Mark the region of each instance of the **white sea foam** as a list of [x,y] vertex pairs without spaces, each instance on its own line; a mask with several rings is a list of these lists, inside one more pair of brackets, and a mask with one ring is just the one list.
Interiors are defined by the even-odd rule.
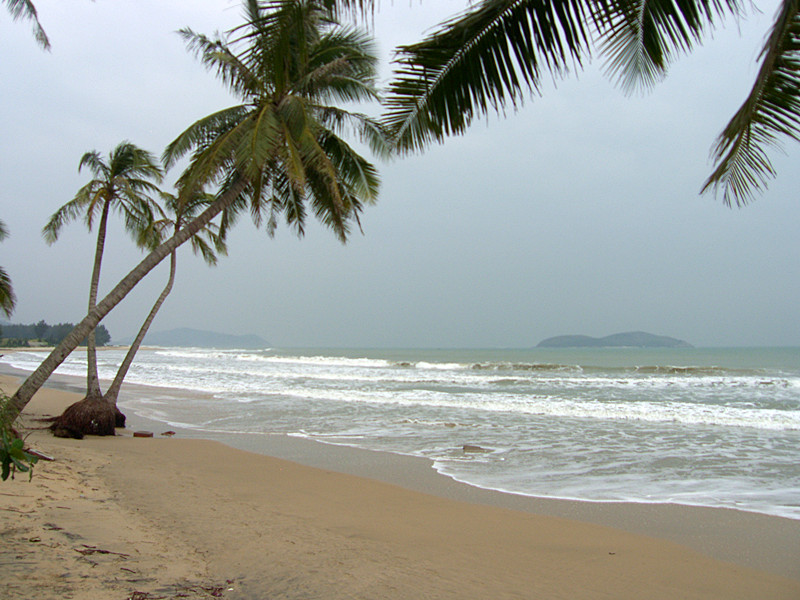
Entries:
[[[141,350],[128,376],[129,382],[207,393],[178,399],[166,391],[155,397],[123,398],[124,407],[173,427],[228,434],[285,433],[327,442],[430,457],[442,472],[473,484],[522,493],[599,500],[673,501],[736,507],[800,518],[796,498],[800,489],[800,351],[689,351],[664,354],[650,352],[436,351],[334,353],[188,349]],[[8,354],[0,361],[23,370],[33,370],[46,355],[45,351]],[[110,349],[100,353],[101,379],[111,379],[124,352]],[[84,376],[85,356],[76,352],[59,369],[60,373]],[[475,454],[462,452],[463,444],[480,445],[491,452]]]

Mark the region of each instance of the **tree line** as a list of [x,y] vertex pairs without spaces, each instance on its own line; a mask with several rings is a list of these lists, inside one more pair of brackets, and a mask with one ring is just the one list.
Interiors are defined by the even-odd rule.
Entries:
[[[7,324],[0,326],[0,344],[4,347],[29,347],[31,342],[40,342],[50,346],[55,346],[62,342],[75,327],[75,323],[60,323],[53,325],[48,324],[43,319],[38,322],[30,324]],[[96,342],[97,346],[105,346],[111,341],[111,337],[106,327],[101,324],[95,329]],[[87,339],[78,345],[86,345]]]

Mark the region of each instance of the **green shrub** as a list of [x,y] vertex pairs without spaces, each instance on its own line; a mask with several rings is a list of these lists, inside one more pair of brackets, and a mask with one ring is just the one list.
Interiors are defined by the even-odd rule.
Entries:
[[[12,428],[11,423],[0,420],[0,477],[3,481],[7,480],[9,476],[13,479],[16,471],[25,472],[29,472],[29,481],[32,477],[33,471],[33,465],[38,461],[37,457],[25,451],[24,446],[24,440],[18,437]],[[0,416],[6,412],[3,410],[5,403],[10,400],[7,396],[0,394]]]

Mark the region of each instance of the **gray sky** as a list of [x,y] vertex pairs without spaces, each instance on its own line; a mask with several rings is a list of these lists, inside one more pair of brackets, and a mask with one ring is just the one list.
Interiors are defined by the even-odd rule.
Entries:
[[[580,333],[599,336],[633,329],[682,338],[698,346],[741,345],[800,345],[800,234],[798,144],[787,144],[787,154],[772,153],[779,174],[767,193],[745,209],[726,209],[720,200],[697,194],[711,167],[708,150],[753,83],[758,53],[776,4],[758,2],[763,13],[717,31],[702,48],[676,62],[666,80],[646,96],[625,97],[603,74],[600,60],[506,116],[477,122],[467,134],[416,156],[380,165],[383,182],[380,203],[364,212],[363,232],[344,247],[326,230],[312,225],[300,241],[283,226],[272,240],[244,217],[230,239],[230,256],[211,269],[185,249],[180,253],[177,284],[152,329],[186,327],[262,335],[275,346],[526,347],[552,335]],[[184,48],[175,31],[184,26],[209,34],[240,22],[239,2],[231,0],[36,0],[41,21],[54,47],[48,54],[36,45],[29,26],[0,10],[0,119],[0,215],[12,234],[0,247],[0,262],[12,277],[19,303],[12,322],[77,322],[85,313],[94,240],[80,221],[69,226],[55,245],[47,246],[39,234],[48,217],[89,179],[76,171],[81,155],[91,149],[106,153],[125,138],[157,154],[192,121],[234,103],[220,84]],[[421,31],[466,5],[465,0],[384,1],[374,26],[379,45],[387,60],[394,44],[418,40]],[[166,280],[164,264],[104,320],[114,339],[134,334]],[[100,291],[109,290],[142,257],[117,226],[111,230]]]

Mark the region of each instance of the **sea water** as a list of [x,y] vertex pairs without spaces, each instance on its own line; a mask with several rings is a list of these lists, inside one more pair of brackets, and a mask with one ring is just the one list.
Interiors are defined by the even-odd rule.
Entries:
[[[274,349],[256,351],[179,348],[141,349],[126,381],[161,387],[150,394],[123,397],[123,408],[174,428],[187,428],[201,433],[300,436],[322,442],[427,457],[440,473],[477,486],[535,496],[601,501],[657,502],[735,508],[800,519],[800,348],[665,349],[404,350]],[[0,358],[12,367],[31,370],[45,357],[45,352],[20,352]],[[101,379],[111,379],[125,351],[113,349],[99,353]],[[83,353],[74,353],[57,371],[69,375],[85,374]]]

